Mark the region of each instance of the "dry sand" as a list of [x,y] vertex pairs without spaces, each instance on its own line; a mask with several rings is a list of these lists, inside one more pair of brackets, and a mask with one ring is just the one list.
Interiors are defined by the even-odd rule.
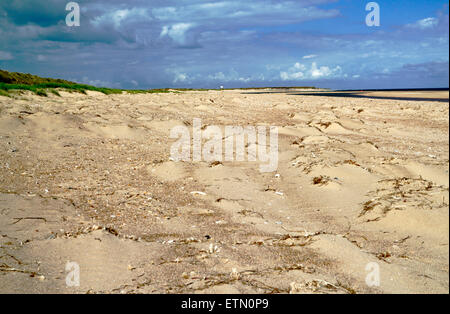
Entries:
[[[24,94],[13,99],[0,96],[0,292],[17,293],[392,293],[449,293],[449,112],[448,102],[403,100],[299,95],[295,93],[266,93],[259,91],[212,91],[163,94],[115,95],[62,93],[62,98],[52,95],[47,98]],[[169,160],[170,145],[169,130],[176,125],[191,125],[194,118],[201,118],[204,125],[263,125],[279,127],[279,168],[275,173],[259,173],[258,164],[249,162],[197,163],[176,163]],[[67,287],[65,266],[68,261],[80,264],[81,282],[80,287]],[[378,262],[381,280],[379,288],[366,285],[366,264]]]

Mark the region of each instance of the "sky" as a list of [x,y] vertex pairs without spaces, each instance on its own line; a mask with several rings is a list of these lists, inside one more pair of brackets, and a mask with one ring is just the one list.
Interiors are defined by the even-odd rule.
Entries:
[[67,26],[66,21],[68,0],[0,0],[0,69],[68,80],[99,86],[130,89],[167,88],[196,88],[286,86],[312,86],[336,89],[444,88],[449,86],[449,1],[431,0],[378,0],[380,25],[368,27],[365,17],[372,12],[366,10],[367,0],[224,0],[220,1],[190,0],[75,0],[80,8],[80,26]]

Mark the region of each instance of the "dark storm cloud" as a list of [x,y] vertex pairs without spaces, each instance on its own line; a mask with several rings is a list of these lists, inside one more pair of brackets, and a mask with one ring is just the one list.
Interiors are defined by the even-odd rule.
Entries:
[[3,0],[0,4],[0,15],[5,16],[7,20],[16,25],[21,25],[34,24],[42,26],[49,26],[54,25],[65,18],[64,10],[67,2],[56,0],[36,1],[38,0]]

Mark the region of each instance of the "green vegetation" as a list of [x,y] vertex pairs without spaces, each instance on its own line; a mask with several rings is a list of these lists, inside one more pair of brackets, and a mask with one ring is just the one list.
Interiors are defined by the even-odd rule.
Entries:
[[26,85],[28,84],[11,84],[0,82],[0,90],[8,92],[14,90],[27,90],[32,92],[36,94],[44,94],[41,92],[45,89],[53,90],[57,88],[69,91],[74,91],[79,92],[85,94],[87,90],[93,91],[97,91],[106,94],[119,94],[123,91],[119,89],[103,88],[83,84],[71,83],[41,83]]
[[7,92],[0,89],[0,96],[4,96],[9,97],[10,96],[8,92],[7,94]]
[[57,96],[61,97],[60,93],[55,89],[51,89],[50,92]]
[[19,73],[15,72],[11,72],[0,70],[0,83],[13,84],[18,84],[31,85],[48,83],[69,84],[75,84],[72,82],[60,79],[41,78],[41,77],[29,74]]
[[47,97],[48,95],[46,91],[42,89],[37,89],[36,92],[36,94],[40,96],[44,96]]
[[[143,93],[164,93],[190,91],[198,91],[219,90],[221,89],[192,89],[188,88],[172,89],[128,90],[127,90],[90,86],[92,85],[81,84],[61,79],[44,78],[30,74],[19,73],[0,70],[0,96],[10,96],[10,92],[15,91],[31,91],[37,95],[47,97],[49,92],[57,96],[61,96],[58,89],[70,92],[77,92],[85,94],[89,91],[96,91],[107,95],[112,94],[120,94],[123,92],[134,94]],[[240,90],[263,89],[313,89],[316,87],[258,87],[256,88],[228,88],[223,90]]]
[[86,91],[96,91],[107,95],[112,94],[120,94],[124,91],[132,93],[159,93],[170,92],[166,89],[154,90],[125,90],[91,86],[92,85],[82,84],[60,79],[43,78],[34,75],[0,70],[0,95],[5,96],[9,96],[9,91],[30,91],[41,96],[48,96],[47,91],[49,91],[55,95],[60,96],[58,89],[64,90],[70,92],[77,92],[86,94]]
[[169,93],[171,92],[170,89],[151,89],[147,90],[122,90],[125,91],[131,94],[148,93]]

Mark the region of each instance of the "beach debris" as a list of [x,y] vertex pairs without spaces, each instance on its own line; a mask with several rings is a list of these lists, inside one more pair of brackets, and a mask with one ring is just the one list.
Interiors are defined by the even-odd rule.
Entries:
[[314,280],[306,281],[301,283],[293,282],[290,285],[290,289],[289,293],[292,294],[297,294],[302,292],[303,291],[308,290],[314,292],[325,292],[323,293],[332,292],[338,292],[349,293],[349,291],[344,288],[335,285],[327,281],[320,279],[312,279]]
[[209,247],[208,251],[210,254],[219,253],[220,251],[220,247],[219,249],[218,245],[214,245],[212,242]]
[[194,191],[190,192],[190,194],[195,195],[205,196],[208,195],[204,192],[200,191]]
[[326,185],[330,180],[331,182],[331,178],[327,176],[321,176],[323,175],[316,177],[313,178],[313,184],[316,185]]
[[436,185],[431,181],[425,180],[421,178],[405,178],[384,179],[378,182],[378,186],[375,190],[371,191],[366,195],[372,198],[361,205],[362,207],[359,217],[367,215],[368,222],[375,221],[380,218],[386,216],[390,211],[397,210],[406,210],[409,208],[417,208],[430,210],[444,206],[438,198],[433,197],[433,195],[449,191],[446,187]]
[[358,166],[360,167],[361,165],[356,162],[357,161],[351,160],[346,160],[342,163],[347,164]]
[[239,280],[240,276],[236,268],[232,268],[232,270],[230,274],[230,278],[233,280]]
[[244,216],[249,216],[263,218],[265,217],[260,213],[250,210],[246,209],[245,209],[242,210],[237,213]]
[[378,259],[386,261],[386,259],[391,257],[392,256],[390,252],[382,252],[376,255]]
[[285,234],[275,238],[261,239],[247,242],[249,245],[266,246],[272,246],[291,247],[298,246],[302,247],[308,245],[312,243],[314,234],[313,235],[309,234],[305,235],[295,235]]
[[21,217],[17,218],[12,218],[16,220],[13,224],[15,224],[23,220],[41,220],[45,222],[47,222],[46,218],[42,217]]
[[301,293],[302,285],[298,283],[294,282],[291,282],[290,287],[289,294],[297,294]]
[[201,242],[200,241],[193,237],[190,237],[182,241],[180,241],[186,244],[193,243]]

